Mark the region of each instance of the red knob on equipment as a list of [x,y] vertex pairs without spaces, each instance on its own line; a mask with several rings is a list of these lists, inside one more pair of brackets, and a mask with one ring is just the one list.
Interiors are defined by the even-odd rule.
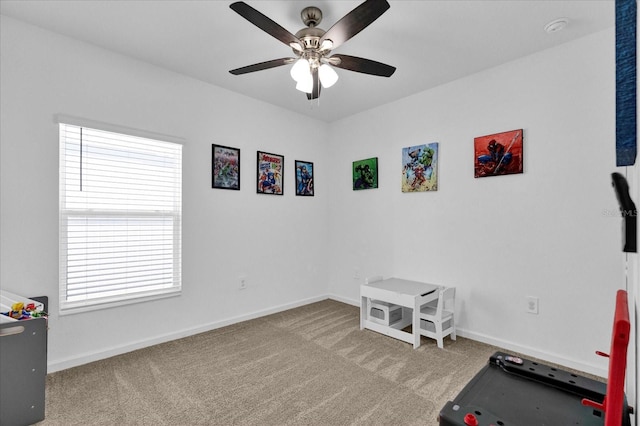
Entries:
[[468,426],[478,426],[478,421],[475,415],[471,413],[467,413],[464,418],[464,424]]

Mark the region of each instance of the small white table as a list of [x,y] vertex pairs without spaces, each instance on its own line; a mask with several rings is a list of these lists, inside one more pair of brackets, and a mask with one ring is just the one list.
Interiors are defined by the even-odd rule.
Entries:
[[[420,307],[426,303],[437,299],[440,286],[432,284],[395,278],[391,278],[380,281],[361,285],[360,290],[361,301],[360,330],[366,328],[406,342],[413,344],[414,349],[420,347]],[[403,307],[403,319],[388,326],[370,320],[367,305],[368,298],[395,304]],[[410,324],[412,325],[412,334],[401,330]],[[408,310],[412,310],[411,315],[406,315]]]

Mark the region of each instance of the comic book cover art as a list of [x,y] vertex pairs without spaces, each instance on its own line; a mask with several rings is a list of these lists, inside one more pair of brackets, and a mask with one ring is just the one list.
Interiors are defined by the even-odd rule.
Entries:
[[415,192],[436,191],[438,188],[438,142],[416,146],[408,147],[402,149],[402,180],[401,182],[402,192]]
[[212,188],[240,190],[240,149],[212,144]]
[[356,161],[353,162],[352,174],[353,184],[353,190],[373,189],[378,187],[378,166],[377,157]]
[[280,195],[283,195],[283,182],[284,156],[257,151],[257,193]]
[[474,138],[474,178],[523,173],[523,129],[514,130],[480,137]]
[[303,161],[295,160],[296,178],[296,196],[314,196],[314,170],[312,162]]

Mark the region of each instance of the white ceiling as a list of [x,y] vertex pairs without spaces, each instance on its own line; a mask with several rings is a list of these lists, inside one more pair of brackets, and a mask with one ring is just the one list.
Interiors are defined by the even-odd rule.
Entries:
[[[238,76],[231,75],[228,70],[272,59],[293,56],[290,48],[256,27],[229,8],[232,1],[181,0],[118,0],[0,0],[0,13],[254,98],[328,122],[396,100],[533,53],[615,26],[615,0],[442,0],[389,0],[391,7],[371,25],[333,52],[367,58],[398,67],[391,78],[378,77],[337,69],[340,79],[336,85],[322,91],[319,100],[308,101],[304,93],[298,92],[286,66]],[[285,1],[247,0],[246,2],[294,34],[304,26],[300,18],[300,10],[311,5],[319,7],[325,16],[319,26],[326,30],[362,2],[321,0]],[[559,17],[570,18],[569,25],[562,31],[549,34],[544,31],[545,24]]]

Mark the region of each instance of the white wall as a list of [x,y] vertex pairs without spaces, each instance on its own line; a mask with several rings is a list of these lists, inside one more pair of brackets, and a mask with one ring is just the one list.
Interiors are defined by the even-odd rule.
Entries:
[[[327,132],[323,123],[113,53],[32,27],[3,16],[1,21],[0,116],[1,199],[0,208],[0,288],[26,295],[49,295],[51,303],[49,325],[49,372],[139,347],[265,313],[326,298],[328,230],[328,192]],[[54,114],[64,114],[184,138],[183,167],[183,291],[182,296],[135,305],[67,316],[58,316],[58,137]],[[241,191],[215,190],[211,188],[211,143],[241,148]],[[272,196],[255,194],[256,150],[285,155],[284,196]],[[295,197],[294,184],[294,159],[315,162],[317,182],[315,197]],[[238,290],[238,276],[247,275],[248,289]],[[304,130],[306,141],[292,136]]]
[[[609,177],[615,169],[615,69],[614,30],[608,30],[474,75],[331,124],[329,137],[336,173],[331,176],[331,268],[329,292],[337,298],[357,304],[359,284],[366,275],[393,275],[458,287],[459,334],[606,376],[607,360],[594,355],[595,350],[609,351],[616,288],[625,288],[618,207]],[[524,132],[524,174],[475,179],[473,173],[473,137],[522,128]],[[439,191],[428,193],[401,193],[401,148],[439,141]],[[353,192],[350,185],[352,161],[375,156],[379,157],[380,189]],[[526,313],[526,295],[539,297],[539,316]]]
[[[459,334],[606,376],[606,361],[593,354],[609,347],[614,290],[624,286],[623,257],[620,248],[620,218],[608,175],[615,170],[614,152],[615,120],[613,29],[513,62],[329,125],[188,78],[2,17],[0,59],[0,288],[24,294],[50,296],[49,369],[53,371],[139,347],[330,296],[356,305],[361,278],[374,273],[420,279],[458,287]],[[175,298],[63,317],[57,315],[58,269],[58,138],[53,116],[60,113],[184,138],[184,182],[183,295]],[[473,179],[473,137],[523,127],[525,142],[525,174]],[[403,146],[440,142],[439,191],[406,194],[400,193],[400,157]],[[242,191],[227,191],[210,189],[211,143],[242,148]],[[260,196],[254,190],[256,149],[286,155],[285,196]],[[380,159],[380,189],[355,192],[351,190],[351,162],[375,155]],[[294,197],[293,159],[315,161],[317,184],[315,197]],[[540,315],[525,314],[525,296],[540,297]],[[306,141],[286,137],[299,129],[318,128]],[[247,275],[249,288],[237,290],[238,276]]]

